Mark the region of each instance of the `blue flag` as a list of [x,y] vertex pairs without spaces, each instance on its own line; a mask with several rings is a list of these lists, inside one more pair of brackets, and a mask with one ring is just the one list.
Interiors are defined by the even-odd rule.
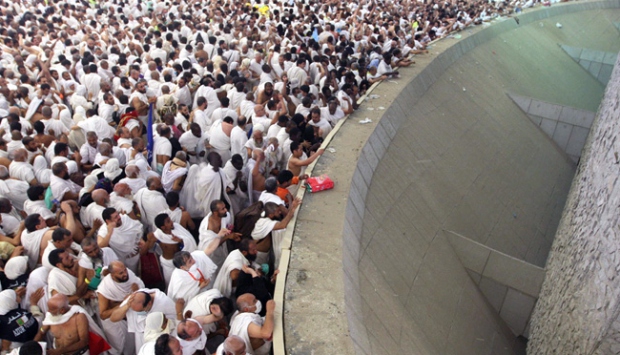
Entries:
[[153,154],[154,143],[153,138],[153,111],[154,105],[152,102],[149,106],[148,118],[147,129],[147,151],[148,153],[147,160],[149,164],[152,164]]
[[312,34],[312,38],[317,42],[319,42],[319,37],[317,28],[314,28],[314,30]]

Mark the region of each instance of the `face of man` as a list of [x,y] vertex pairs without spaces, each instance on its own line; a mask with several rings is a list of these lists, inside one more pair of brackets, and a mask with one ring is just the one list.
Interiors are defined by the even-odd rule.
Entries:
[[242,253],[248,261],[252,262],[256,259],[258,251],[256,246],[256,242],[253,241],[249,243],[248,250],[247,252],[242,252]]
[[94,136],[88,136],[87,141],[90,146],[94,148],[96,148],[97,147],[98,137]]
[[73,268],[75,260],[74,259],[69,253],[65,252],[64,252],[60,254],[62,266],[66,269],[70,269]]
[[141,93],[146,93],[146,82],[141,82],[136,85],[136,89]]
[[41,229],[46,227],[47,226],[46,222],[44,218],[40,216],[39,219],[39,224],[37,226],[38,229]]
[[297,149],[292,152],[293,154],[296,158],[300,158],[303,154],[303,147],[300,145]]
[[311,115],[311,118],[314,123],[318,123],[320,120],[320,114],[315,112],[314,111]]
[[254,140],[258,143],[262,143],[263,139],[263,132],[260,130],[254,130],[252,135]]
[[331,101],[328,105],[329,112],[332,114],[334,114],[336,111],[338,105],[337,102],[333,101]]
[[189,116],[189,108],[186,106],[184,106],[178,111],[182,114],[187,116],[188,114]]
[[169,218],[166,218],[165,222],[164,220],[164,225],[162,229],[162,230],[167,231],[172,231],[170,230],[174,229],[173,221]]
[[89,258],[96,259],[101,259],[102,257],[102,252],[97,243],[82,248],[82,250]]
[[67,235],[65,235],[63,240],[59,242],[58,243],[58,248],[61,248],[66,249],[71,247],[73,240],[71,234]]
[[191,340],[189,341],[197,339],[200,336],[202,331],[202,327],[197,324],[196,322],[189,320],[187,320],[187,321],[183,323],[179,323],[178,327],[177,328],[177,333],[179,334],[184,333],[188,335],[190,338],[185,340]]
[[121,138],[129,138],[130,136],[130,132],[128,128],[124,127],[121,130]]
[[118,212],[114,212],[111,216],[111,220],[115,225],[116,227],[120,227],[122,224],[122,222],[120,214]]
[[247,312],[253,312],[257,309],[257,305],[258,301],[255,296],[251,294],[248,294],[244,297],[247,297],[246,301],[253,306],[248,307],[243,311]]
[[38,146],[37,142],[33,140],[34,141],[29,142],[25,147],[28,151],[32,152],[36,152],[38,148]]
[[224,203],[220,203],[219,205],[218,203],[217,209],[215,212],[218,217],[223,218],[227,215],[227,209]]
[[170,337],[169,343],[168,344],[169,348],[173,355],[182,355],[183,353],[182,349],[183,349],[179,341],[176,337]]
[[123,283],[127,282],[129,278],[127,269],[125,266],[117,265],[119,266],[115,266],[114,270],[115,271],[111,273],[111,276],[115,282],[119,283]]
[[65,167],[62,174],[62,178],[65,180],[69,180],[70,179],[70,175],[68,171],[68,168]]
[[119,195],[124,196],[131,195],[132,191],[128,184],[120,184],[120,186]]
[[158,178],[154,178],[152,182],[151,189],[154,190],[161,190],[162,188],[161,180]]
[[52,316],[61,316],[67,312],[69,310],[62,306],[58,306],[55,304],[49,304],[48,311]]
[[200,127],[195,127],[195,126],[191,128],[191,130],[192,134],[196,137],[201,137],[202,133]]
[[179,268],[186,271],[188,271],[195,263],[195,259],[191,256],[186,259],[185,258],[185,263],[184,265]]
[[261,117],[265,115],[265,110],[263,105],[257,105],[255,108],[255,114],[257,117]]
[[241,170],[243,167],[243,160],[233,160],[232,163],[233,167],[237,170]]
[[114,96],[113,95],[109,95],[107,98],[106,103],[109,105],[113,105],[115,103],[114,98]]

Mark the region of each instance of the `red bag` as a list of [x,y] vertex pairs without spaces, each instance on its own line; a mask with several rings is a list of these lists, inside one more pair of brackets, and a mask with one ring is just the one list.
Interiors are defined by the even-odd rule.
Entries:
[[92,355],[98,355],[106,351],[111,349],[111,347],[106,341],[106,340],[97,334],[91,331],[89,331],[89,353]]
[[311,177],[307,179],[306,188],[308,192],[315,192],[332,189],[334,188],[334,181],[325,174],[316,177]]

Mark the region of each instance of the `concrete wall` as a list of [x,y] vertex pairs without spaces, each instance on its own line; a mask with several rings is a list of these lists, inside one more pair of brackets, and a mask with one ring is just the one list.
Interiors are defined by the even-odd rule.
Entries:
[[[610,51],[620,49],[617,32],[612,23],[618,21],[620,0],[559,5],[520,15],[521,25],[510,19],[483,29],[462,32],[462,40],[445,40],[435,45],[430,56],[418,57],[416,67],[403,70],[403,78],[383,83],[379,90],[380,98],[364,104],[342,127],[330,145],[336,152],[323,155],[313,173],[327,173],[337,182],[334,190],[306,196],[297,220],[287,280],[284,313],[286,348],[290,354],[332,353],[343,354],[375,354],[389,352],[424,354],[522,354],[524,348],[472,279],[445,235],[446,231],[457,233],[510,257],[544,267],[574,171],[573,163],[505,94],[509,92],[590,111],[596,110],[603,93],[603,86],[561,50],[557,43]],[[520,303],[505,291],[503,302]],[[593,24],[592,32],[584,32],[584,23]],[[371,117],[370,125],[357,123]],[[562,30],[554,26],[557,20],[563,23]],[[489,284],[489,292],[502,291]]]
[[620,237],[618,233],[620,196],[619,161],[620,143],[617,138],[620,127],[620,107],[620,65],[617,61],[593,127],[563,216],[552,248],[547,267],[547,273],[532,322],[531,339],[528,345],[528,351],[533,354],[618,354],[620,350],[620,280],[617,276],[620,265]]

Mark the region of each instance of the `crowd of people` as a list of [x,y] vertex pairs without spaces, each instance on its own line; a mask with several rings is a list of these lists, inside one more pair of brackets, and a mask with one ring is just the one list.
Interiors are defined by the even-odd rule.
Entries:
[[304,169],[324,153],[320,145],[338,122],[358,108],[358,100],[372,84],[398,75],[396,68],[414,64],[412,56],[426,52],[427,43],[464,28],[512,13],[515,6],[532,6],[533,2],[369,0],[341,2],[335,0],[261,1],[244,2],[187,0],[144,1],[134,0],[20,0],[0,2],[0,282],[0,336],[3,353],[46,354],[270,354],[274,320],[273,291],[284,233],[301,201],[293,197],[307,177]]

